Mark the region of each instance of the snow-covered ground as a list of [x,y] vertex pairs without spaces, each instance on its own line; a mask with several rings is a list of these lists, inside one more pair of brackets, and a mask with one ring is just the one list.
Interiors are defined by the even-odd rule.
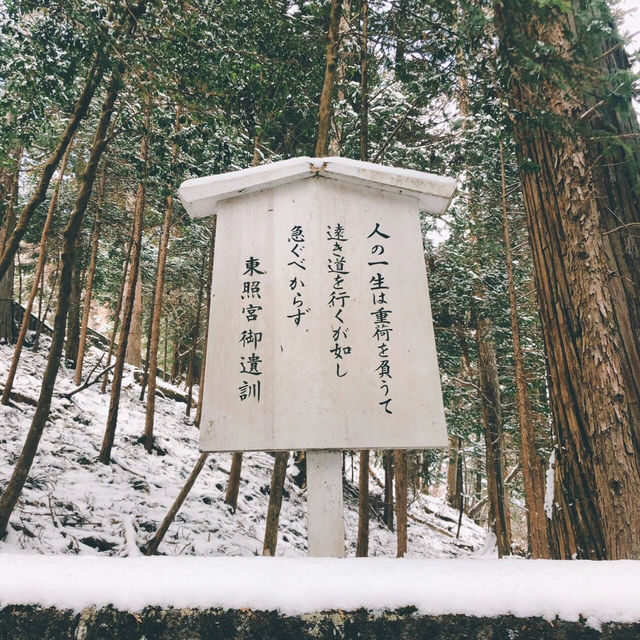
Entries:
[[587,624],[596,628],[605,622],[634,622],[640,619],[640,563],[632,561],[603,562],[508,559],[422,559],[356,558],[346,559],[288,558],[200,558],[188,557],[120,558],[16,555],[4,554],[0,558],[0,608],[5,604],[36,604],[75,610],[112,605],[124,611],[139,611],[147,606],[271,610],[293,615],[329,610],[351,611],[362,607],[374,612],[413,606],[423,615],[461,614],[485,617],[508,615],[576,621],[583,617]]
[[[134,381],[131,368],[126,372],[111,466],[102,465],[97,460],[105,426],[110,394],[101,395],[98,383],[67,399],[55,396],[50,417],[21,500],[13,516],[4,542],[0,542],[0,558],[9,553],[65,554],[135,556],[154,533],[198,459],[198,431],[191,418],[185,417],[185,404],[158,397],[155,429],[157,450],[149,456],[139,440],[144,430],[144,405],[138,399],[139,387]],[[223,502],[231,460],[230,454],[212,454],[159,549],[162,555],[235,556],[261,555],[273,458],[267,452],[245,454],[237,512],[233,513]],[[411,502],[408,540],[409,556],[436,558],[466,556],[478,552],[484,546],[485,531],[464,517],[460,535],[456,540],[457,514],[436,497],[422,496]],[[290,463],[281,513],[277,555],[306,556],[306,493],[292,481],[296,468]],[[0,407],[0,490],[8,480],[27,433],[34,407],[15,402],[13,407]],[[37,354],[25,348],[13,391],[36,400],[38,395],[46,353],[46,340]],[[370,525],[370,556],[395,556],[395,535],[373,516]],[[357,526],[357,503],[353,492],[345,494],[345,520],[347,555],[354,555]],[[71,371],[61,369],[55,391],[62,394],[74,388]],[[12,348],[0,345],[0,383],[5,379],[12,353]],[[374,501],[380,502],[381,487],[371,478],[370,489]],[[89,372],[100,352],[92,349],[85,372]],[[380,468],[373,471],[382,477]]]
[[[640,562],[537,561],[495,558],[490,544],[485,547],[485,532],[464,517],[460,537],[456,540],[457,514],[433,496],[420,496],[410,504],[409,557],[395,560],[395,535],[372,516],[369,552],[378,558],[306,559],[305,493],[291,479],[295,468],[290,464],[282,507],[277,554],[288,558],[232,557],[261,555],[273,457],[266,453],[246,454],[237,511],[233,513],[223,502],[231,455],[212,454],[159,550],[165,557],[140,557],[140,549],[154,532],[198,459],[197,430],[181,402],[158,398],[156,427],[157,449],[149,456],[140,442],[144,424],[144,406],[138,399],[139,388],[129,368],[125,377],[112,465],[97,463],[110,397],[99,393],[99,383],[67,399],[57,396],[31,474],[0,550],[0,604],[37,604],[75,609],[109,605],[134,612],[150,605],[178,607],[276,609],[289,614],[335,609],[346,611],[364,607],[372,611],[412,606],[425,615],[458,614],[485,616],[515,615],[576,620],[581,617],[594,627],[608,621],[629,622],[640,620]],[[22,445],[34,409],[30,404],[15,402],[11,407],[0,406],[0,489],[7,482]],[[14,391],[36,400],[47,350],[36,353],[25,351]],[[352,486],[345,494],[345,522],[348,555],[353,556],[357,526],[357,505]],[[72,373],[61,369],[56,391],[60,393],[73,389]],[[0,345],[0,382],[5,378],[12,348]],[[381,487],[373,478],[370,484],[374,504],[381,501]],[[100,353],[92,349],[87,372]]]

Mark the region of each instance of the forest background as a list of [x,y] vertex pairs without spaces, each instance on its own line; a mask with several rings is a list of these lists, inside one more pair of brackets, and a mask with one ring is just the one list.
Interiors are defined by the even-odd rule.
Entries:
[[[76,385],[98,382],[111,399],[99,461],[109,465],[116,434],[124,362],[137,366],[147,413],[144,444],[152,455],[156,387],[168,380],[183,387],[187,410],[198,416],[197,388],[203,374],[215,220],[190,221],[174,196],[182,180],[301,155],[337,155],[458,177],[458,197],[443,217],[422,216],[431,299],[451,450],[379,453],[385,469],[385,521],[398,530],[398,556],[406,551],[406,492],[428,491],[446,477],[448,503],[491,528],[500,556],[520,552],[536,557],[640,558],[640,272],[637,117],[631,104],[639,89],[614,18],[617,9],[604,0],[500,1],[266,1],[253,3],[208,0],[147,2],[5,0],[0,6],[0,339],[17,344],[9,380],[2,380],[2,403],[17,402],[11,376],[39,342],[39,319],[52,325],[51,349],[26,443],[0,499],[0,535],[4,532],[28,475],[50,412],[52,394],[60,365],[75,371]],[[108,337],[101,378],[82,369],[91,327]],[[366,484],[369,452],[361,452],[359,555],[366,555],[369,510]],[[226,500],[236,501],[243,456],[235,454]],[[275,456],[271,495],[280,497],[285,455]],[[270,507],[272,537],[279,504]]]

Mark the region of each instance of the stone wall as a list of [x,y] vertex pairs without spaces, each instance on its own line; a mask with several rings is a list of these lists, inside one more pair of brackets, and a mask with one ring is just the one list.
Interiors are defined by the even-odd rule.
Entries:
[[548,621],[541,618],[517,618],[513,617],[485,618],[456,615],[438,616],[421,616],[412,608],[373,614],[365,610],[349,612],[331,611],[299,616],[285,616],[273,611],[172,609],[149,607],[140,612],[121,611],[109,607],[100,609],[91,608],[78,613],[69,610],[11,605],[0,609],[0,640],[243,640],[482,640],[593,640],[598,639],[637,640],[640,636],[640,624],[607,624],[598,630],[586,625],[585,621],[573,622],[560,620]]

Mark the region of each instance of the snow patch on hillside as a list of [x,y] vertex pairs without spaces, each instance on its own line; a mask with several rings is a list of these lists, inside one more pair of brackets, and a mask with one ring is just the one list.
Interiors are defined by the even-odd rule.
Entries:
[[[198,459],[198,431],[191,418],[185,416],[186,404],[158,397],[156,405],[156,449],[148,456],[139,437],[144,433],[145,405],[137,399],[140,387],[134,380],[132,369],[126,368],[111,466],[97,462],[109,406],[109,393],[102,395],[98,383],[67,399],[55,395],[51,415],[20,502],[12,518],[5,541],[0,544],[0,553],[25,553],[135,556],[156,530]],[[265,452],[245,454],[237,512],[223,503],[232,455],[211,453],[199,478],[158,551],[166,555],[250,556],[261,554],[273,457]],[[464,516],[459,539],[456,539],[458,513],[435,497],[419,496],[409,505],[409,556],[448,557],[471,555],[483,546],[486,532]],[[290,459],[281,514],[277,555],[297,556],[306,555],[306,493],[293,482],[294,467]],[[19,454],[35,407],[14,401],[13,406],[0,406],[0,490],[6,484]],[[49,344],[44,339],[39,352],[24,351],[13,390],[36,401]],[[373,515],[370,526],[370,556],[395,556],[395,536]],[[357,500],[353,485],[348,484],[345,494],[345,520],[347,555],[354,555],[357,529]],[[72,371],[61,368],[55,394],[67,392],[74,388]],[[0,345],[0,381],[4,380],[13,353],[10,347]],[[88,373],[102,353],[92,348],[84,371]],[[381,487],[371,478],[372,502],[381,501]],[[373,468],[381,479],[381,469]]]

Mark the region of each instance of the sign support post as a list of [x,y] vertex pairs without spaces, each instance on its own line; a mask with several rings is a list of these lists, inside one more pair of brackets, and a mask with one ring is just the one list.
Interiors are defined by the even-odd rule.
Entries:
[[344,530],[343,493],[342,480],[342,452],[338,450],[311,450],[306,452],[307,468],[307,515],[308,537],[308,555],[314,557],[345,557]]

